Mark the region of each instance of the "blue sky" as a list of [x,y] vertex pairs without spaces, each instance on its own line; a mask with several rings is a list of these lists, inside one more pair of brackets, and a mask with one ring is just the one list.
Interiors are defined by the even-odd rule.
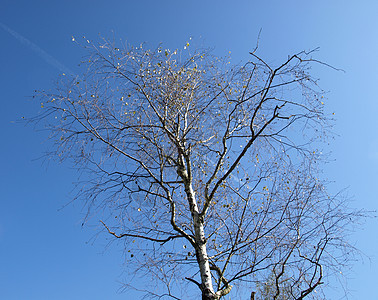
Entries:
[[[39,132],[16,122],[23,116],[31,116],[39,111],[39,105],[31,100],[34,89],[51,89],[57,76],[63,72],[78,72],[78,64],[84,52],[70,40],[72,36],[96,39],[98,35],[119,37],[135,45],[146,41],[152,48],[162,42],[169,48],[182,47],[189,37],[207,46],[213,47],[216,55],[226,55],[230,50],[235,63],[248,58],[248,53],[255,45],[258,32],[262,28],[259,53],[268,60],[277,62],[295,52],[320,47],[317,58],[347,72],[338,72],[325,68],[315,68],[315,75],[320,78],[320,85],[328,91],[327,110],[335,113],[337,121],[335,131],[338,135],[330,146],[335,161],[326,166],[324,176],[335,181],[334,190],[348,187],[348,194],[354,198],[353,207],[378,210],[376,189],[378,174],[378,1],[372,1],[264,1],[151,1],[93,1],[83,0],[51,1],[1,0],[0,5],[0,39],[1,133],[0,267],[0,299],[12,300],[69,299],[126,299],[130,296],[118,292],[122,280],[127,279],[122,262],[122,249],[115,244],[108,247],[108,238],[98,234],[97,224],[82,228],[81,223],[84,213],[80,202],[61,209],[72,197],[73,184],[77,175],[71,165],[39,160],[46,148],[46,132]],[[370,259],[354,264],[348,285],[350,299],[378,299],[375,290],[378,280],[375,272],[378,268],[378,248],[377,219],[370,219],[351,239]],[[329,299],[338,299],[338,293],[329,289]]]

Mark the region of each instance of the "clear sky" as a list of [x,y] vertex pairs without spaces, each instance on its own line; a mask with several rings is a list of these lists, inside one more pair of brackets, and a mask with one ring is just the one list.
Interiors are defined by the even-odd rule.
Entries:
[[[211,0],[176,1],[166,0],[134,1],[116,0],[112,1],[84,0],[49,1],[37,0],[0,0],[0,120],[1,124],[0,187],[0,300],[129,299],[131,295],[119,293],[120,283],[128,277],[122,272],[127,266],[122,265],[122,249],[115,244],[109,246],[107,237],[98,233],[96,222],[86,227],[80,226],[84,213],[80,202],[61,209],[72,197],[73,184],[77,175],[70,165],[38,160],[45,148],[46,132],[39,132],[16,122],[23,116],[31,116],[39,111],[39,104],[32,101],[33,90],[52,88],[58,73],[77,73],[82,50],[71,41],[72,36],[96,39],[99,35],[121,38],[133,44],[148,43],[152,48],[162,42],[168,48],[182,47],[189,37],[215,49],[215,54],[223,55],[231,51],[235,64],[249,57],[248,53],[254,46],[261,27],[260,55],[271,61],[278,61],[295,52],[321,47],[316,57],[347,72],[338,72],[325,68],[316,68],[315,75],[320,78],[320,85],[328,91],[327,110],[335,113],[337,121],[335,131],[338,135],[329,147],[335,161],[326,166],[324,175],[335,182],[334,190],[348,187],[348,193],[354,200],[353,207],[378,210],[376,189],[378,181],[378,1],[327,0],[307,1],[274,0],[266,1]],[[378,299],[377,292],[378,248],[377,219],[370,219],[351,239],[367,257],[354,265],[347,286],[350,299]],[[340,299],[337,292],[329,289],[329,299]]]

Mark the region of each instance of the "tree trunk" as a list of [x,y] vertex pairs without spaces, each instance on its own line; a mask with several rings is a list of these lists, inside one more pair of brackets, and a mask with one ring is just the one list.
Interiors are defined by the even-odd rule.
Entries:
[[[200,217],[199,211],[195,195],[190,176],[188,176],[188,171],[185,169],[184,164],[185,159],[182,155],[180,158],[181,164],[177,170],[178,175],[183,179],[186,193],[192,217],[194,230],[195,248],[196,256],[200,272],[201,282],[202,299],[209,300],[214,300],[219,299],[219,296],[214,293],[210,268],[207,252],[206,241],[204,229],[203,218]],[[190,162],[186,164],[190,166]]]
[[196,246],[195,248],[197,261],[199,266],[200,272],[202,291],[202,299],[211,300],[219,299],[219,296],[214,293],[210,268],[207,252],[206,241],[203,222],[200,217],[194,191],[192,187],[191,182],[187,181],[185,185],[185,188],[193,220],[193,224],[195,237]]
[[220,297],[210,291],[204,289],[202,292],[202,300],[218,300],[219,298]]
[[[195,208],[192,214],[193,216],[195,239],[197,247],[196,252],[196,256],[200,271],[201,282],[202,288],[202,299],[218,299],[214,292],[209,262],[207,253],[206,240],[205,236],[203,223],[200,219],[197,207]],[[196,206],[196,202],[193,196],[193,202]]]

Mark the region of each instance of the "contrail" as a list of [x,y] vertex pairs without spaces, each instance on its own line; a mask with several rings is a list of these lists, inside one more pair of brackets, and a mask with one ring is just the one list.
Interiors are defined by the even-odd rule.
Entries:
[[42,49],[34,43],[20,34],[10,28],[1,22],[0,23],[0,27],[10,34],[22,44],[26,46],[32,50],[50,65],[56,68],[60,71],[66,74],[73,75],[74,77],[75,73],[71,70],[65,66],[56,59]]

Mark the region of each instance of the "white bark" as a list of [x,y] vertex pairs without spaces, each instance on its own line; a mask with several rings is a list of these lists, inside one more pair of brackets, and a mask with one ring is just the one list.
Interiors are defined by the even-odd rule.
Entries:
[[201,220],[195,198],[194,192],[190,186],[190,190],[191,197],[190,202],[193,203],[193,207],[192,214],[194,227],[196,244],[197,244],[196,254],[199,266],[202,284],[204,289],[214,294],[214,290],[213,288],[210,268],[208,258],[206,244],[206,240],[204,230],[203,221]]
[[196,252],[196,256],[200,271],[201,282],[202,286],[202,294],[207,296],[208,299],[217,299],[218,297],[214,292],[209,262],[207,253],[205,233],[203,223],[203,217],[200,216],[200,214],[195,196],[195,192],[193,189],[191,180],[190,175],[190,169],[189,172],[183,167],[185,159],[181,158],[182,165],[177,170],[179,176],[183,179],[186,193],[192,217],[195,236]]

